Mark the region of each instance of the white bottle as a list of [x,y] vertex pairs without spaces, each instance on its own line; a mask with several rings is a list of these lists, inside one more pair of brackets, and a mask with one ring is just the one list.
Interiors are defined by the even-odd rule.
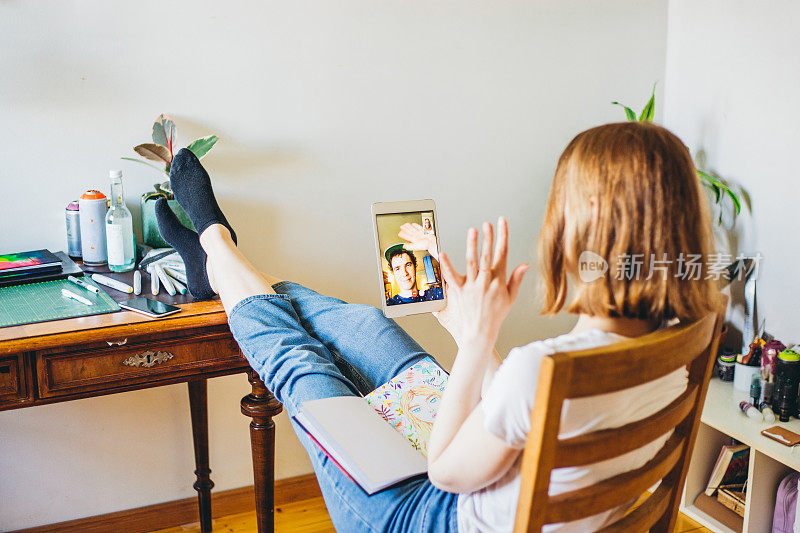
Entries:
[[132,214],[125,205],[124,200],[122,180],[122,172],[118,170],[112,170],[108,173],[111,180],[111,205],[106,215],[105,222],[109,269],[114,272],[123,272],[132,270],[135,263],[135,238],[133,233]]

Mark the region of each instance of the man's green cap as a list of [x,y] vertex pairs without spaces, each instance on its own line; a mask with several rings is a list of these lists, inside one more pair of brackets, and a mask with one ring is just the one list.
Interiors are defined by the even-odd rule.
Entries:
[[385,259],[389,262],[391,267],[390,256],[398,250],[401,250],[410,255],[414,252],[405,249],[404,246],[405,243],[398,243],[389,247],[385,250],[384,255]]

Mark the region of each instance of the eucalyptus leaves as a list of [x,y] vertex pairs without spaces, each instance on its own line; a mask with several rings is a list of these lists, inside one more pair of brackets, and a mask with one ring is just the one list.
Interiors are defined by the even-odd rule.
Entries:
[[[733,207],[733,221],[740,214],[742,205],[739,197],[722,178],[698,169],[697,172],[702,184],[709,188],[714,194],[716,204],[720,205],[724,198],[729,198]],[[613,105],[619,105],[624,108],[628,121],[649,122],[653,122],[654,118],[655,94],[655,83],[649,100],[642,110],[637,118],[636,113],[630,108],[616,101],[612,102]],[[722,224],[722,211],[720,211],[717,223]]]
[[[174,147],[176,136],[176,127],[174,122],[168,115],[160,114],[152,126],[152,143],[148,142],[136,146],[132,149],[145,160],[123,156],[122,159],[139,163],[149,166],[169,176],[173,154],[178,150]],[[187,148],[200,158],[207,154],[218,140],[217,135],[210,135],[198,139],[190,143]],[[150,193],[154,196],[164,196],[168,199],[174,199],[168,180],[154,186],[156,194]]]

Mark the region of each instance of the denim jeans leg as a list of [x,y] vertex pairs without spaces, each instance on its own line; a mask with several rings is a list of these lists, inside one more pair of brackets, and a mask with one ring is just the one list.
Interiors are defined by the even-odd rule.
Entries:
[[267,294],[249,297],[238,303],[229,314],[228,322],[233,335],[251,366],[255,369],[265,385],[285,407],[290,416],[296,415],[299,405],[306,401],[322,398],[349,395],[360,395],[356,386],[341,373],[328,349],[304,329],[288,297],[276,294]]
[[370,390],[378,387],[421,359],[431,356],[393,320],[386,318],[380,309],[368,305],[347,303],[338,299],[322,295],[294,282],[279,282],[272,287],[276,292],[289,297],[304,327],[332,351],[338,352],[349,364],[360,372],[368,381]]
[[371,496],[366,493],[331,461],[293,419],[301,402],[320,398],[358,394],[356,386],[341,373],[335,363],[333,354],[303,327],[293,305],[287,296],[276,294],[249,297],[235,306],[228,317],[231,331],[251,365],[257,372],[267,387],[286,408],[295,431],[311,460],[332,520],[338,532],[420,532],[431,533],[456,531],[456,495],[437,490],[424,476],[412,478]]
[[433,486],[425,476],[419,476],[409,479],[376,493],[369,495],[336,466],[308,436],[299,424],[292,420],[296,432],[301,443],[306,449],[313,465],[330,517],[338,533],[445,533],[457,531],[457,495],[442,491]]

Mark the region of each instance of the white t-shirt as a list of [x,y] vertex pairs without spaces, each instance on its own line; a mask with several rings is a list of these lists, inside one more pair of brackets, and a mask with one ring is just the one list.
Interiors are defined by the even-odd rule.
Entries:
[[[552,353],[591,348],[611,344],[625,339],[615,334],[594,329],[574,334],[568,334],[514,348],[497,371],[479,404],[485,415],[484,428],[515,448],[524,449],[530,426],[530,414],[534,404],[540,364],[543,357]],[[634,388],[607,394],[573,400],[564,400],[559,438],[568,438],[598,430],[617,427],[645,418],[664,408],[686,389],[689,374],[685,367],[672,373]],[[511,532],[513,528],[520,487],[521,452],[516,461],[498,481],[473,493],[459,495],[457,505],[458,528],[461,533]],[[654,457],[670,436],[670,432],[643,447],[612,459],[584,466],[553,469],[548,493],[552,495],[575,490],[621,473],[639,468]],[[546,525],[543,531],[565,533],[594,531],[615,520],[626,510],[625,506],[574,522]]]

